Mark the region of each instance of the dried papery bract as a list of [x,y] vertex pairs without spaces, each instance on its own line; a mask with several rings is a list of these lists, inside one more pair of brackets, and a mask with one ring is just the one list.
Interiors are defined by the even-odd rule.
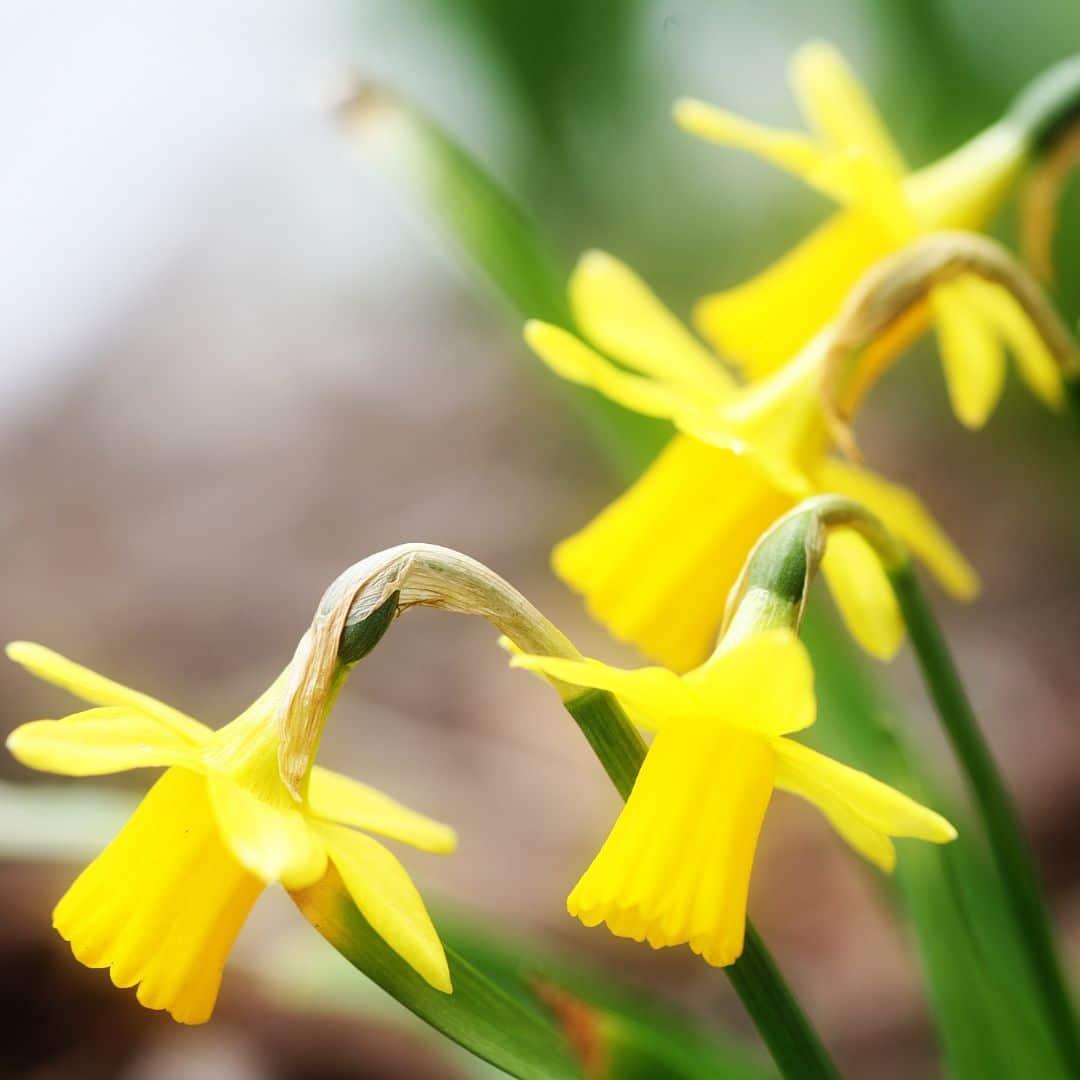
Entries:
[[[831,329],[823,385],[825,409],[836,444],[851,457],[859,456],[849,422],[862,397],[883,372],[883,367],[869,346],[920,311],[935,288],[966,274],[1005,289],[1022,310],[1066,380],[1080,379],[1080,349],[1030,273],[1000,245],[982,235],[953,231],[936,233],[916,241],[883,260],[862,277],[846,301]],[[883,353],[886,364],[894,358]]]
[[1054,276],[1052,244],[1058,221],[1060,201],[1068,182],[1080,166],[1080,122],[1074,122],[1058,139],[1046,156],[1033,168],[1022,189],[1020,203],[1020,245],[1025,261],[1035,275],[1046,284],[1052,282]]
[[410,607],[422,606],[482,616],[522,650],[573,659],[580,655],[567,638],[518,591],[482,563],[451,549],[424,543],[405,543],[370,556],[347,569],[327,589],[292,661],[290,681],[279,711],[282,739],[278,758],[282,778],[295,797],[301,799],[328,710],[348,668],[372,649],[394,617]]
[[830,529],[849,528],[863,537],[878,556],[886,570],[910,561],[905,549],[879,520],[858,502],[836,495],[821,495],[806,499],[772,525],[757,541],[729,595],[717,650],[722,651],[752,633],[776,626],[785,626],[796,629],[800,626],[810,585],[819,570],[826,551]]

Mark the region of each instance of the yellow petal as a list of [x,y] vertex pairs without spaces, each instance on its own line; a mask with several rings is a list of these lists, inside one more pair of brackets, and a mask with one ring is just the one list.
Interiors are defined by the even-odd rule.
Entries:
[[889,174],[900,178],[907,170],[900,154],[872,101],[840,53],[828,43],[818,41],[806,44],[797,50],[792,61],[790,74],[796,96],[807,123],[818,137],[840,150],[857,151],[863,153]]
[[142,767],[185,764],[193,768],[197,763],[197,752],[189,741],[155,717],[124,707],[104,707],[84,711],[59,721],[43,720],[22,724],[8,736],[7,747],[21,763],[31,768],[71,776],[98,775]]
[[793,505],[794,500],[771,486],[760,471],[738,456],[678,435],[637,482],[583,530],[557,546],[552,559],[557,575],[584,596],[589,611],[617,637],[635,643],[647,656],[678,672],[700,664],[713,649],[728,594],[751,547],[766,528]]
[[356,906],[382,939],[433,987],[445,993],[452,993],[451,979],[444,949],[422,899],[408,873],[394,855],[372,838],[340,827],[321,825],[319,829],[329,850],[331,858]]
[[1022,307],[1007,289],[1002,286],[973,277],[965,277],[963,281],[965,299],[971,307],[1002,339],[1014,355],[1019,373],[1031,391],[1052,409],[1059,410],[1064,406],[1064,387],[1060,368]]
[[775,762],[769,741],[709,719],[669,725],[656,736],[627,802],[597,856],[569,896],[568,911],[589,927],[604,922],[613,933],[659,947],[686,944],[712,965],[726,965],[738,958],[743,948],[748,887],[758,837],[772,789]]
[[852,635],[867,652],[881,660],[891,660],[900,648],[904,634],[903,621],[891,586],[875,553],[860,536],[850,530],[838,529],[830,533],[822,567],[837,605]]
[[1018,126],[1000,124],[988,128],[942,159],[909,175],[904,183],[907,200],[924,231],[947,229],[983,230],[1001,205],[1024,165],[1028,151]]
[[657,380],[686,388],[696,393],[728,394],[736,387],[732,378],[630,268],[609,254],[591,250],[580,259],[570,279],[569,294],[574,317],[583,334],[601,350],[630,367]]
[[89,967],[108,967],[117,987],[139,985],[138,998],[147,1008],[167,1010],[182,1023],[203,1023],[212,1013],[228,952],[263,885],[240,867],[220,840],[209,805],[204,778],[182,769],[170,769],[153,787],[118,836],[78,878],[58,904],[53,915],[54,927],[70,942],[76,958]]
[[642,414],[671,420],[685,410],[702,406],[702,399],[684,390],[622,371],[569,333],[553,325],[533,320],[525,326],[525,339],[534,352],[557,374],[570,381],[597,391],[623,407]]
[[850,202],[857,194],[850,167],[850,160],[829,151],[807,135],[765,127],[752,122],[727,111],[694,99],[682,99],[674,106],[674,120],[685,130],[701,138],[748,151],[793,174],[824,194],[842,203]]
[[702,714],[715,717],[726,723],[764,735],[776,736],[804,729],[813,724],[816,711],[812,666],[805,648],[797,636],[789,629],[777,629],[753,635],[685,676],[683,680],[703,705]]
[[749,379],[759,379],[791,360],[835,314],[857,279],[874,263],[894,249],[895,241],[878,220],[866,211],[850,209],[832,217],[779,261],[746,283],[702,299],[695,308],[694,321],[703,335],[712,343],[721,356],[738,362]]
[[380,834],[432,853],[450,853],[457,847],[457,838],[453,829],[406,807],[380,792],[348,777],[317,766],[312,770],[308,792],[308,802],[311,813],[316,817]]
[[983,426],[1001,398],[1006,371],[1004,354],[992,328],[969,301],[963,278],[935,287],[931,299],[949,396],[955,415],[965,426],[975,429]]
[[675,674],[665,668],[650,667],[633,670],[620,669],[593,659],[571,660],[545,656],[517,653],[510,659],[511,666],[539,673],[571,685],[608,691],[616,695],[634,715],[636,722],[650,730],[658,730],[666,719],[694,714],[700,711],[699,703]]
[[918,498],[906,488],[892,484],[870,471],[852,464],[830,459],[823,463],[817,474],[818,482],[823,490],[845,495],[862,504],[879,518],[931,571],[950,594],[959,599],[970,599],[978,593],[979,580],[972,567],[935,522]]
[[207,779],[216,823],[226,843],[239,863],[265,883],[280,881],[289,889],[300,889],[315,882],[326,872],[327,852],[319,833],[298,810],[287,806],[276,806],[258,797],[223,774],[211,773]]
[[61,687],[94,705],[109,706],[126,706],[156,718],[193,744],[203,743],[212,734],[210,730],[192,718],[153,698],[107,679],[81,666],[38,644],[20,641],[10,643],[6,649],[7,656],[37,677]]
[[946,843],[956,838],[956,830],[943,817],[867,774],[840,763],[791,740],[780,739],[774,745],[778,760],[776,786],[804,797],[820,808],[853,846],[885,870],[891,870],[894,859],[888,837],[911,837],[935,843]]

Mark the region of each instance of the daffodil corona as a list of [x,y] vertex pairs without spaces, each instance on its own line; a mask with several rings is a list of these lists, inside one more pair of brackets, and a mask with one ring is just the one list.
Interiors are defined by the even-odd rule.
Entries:
[[734,962],[742,952],[750,876],[759,833],[774,789],[786,790],[811,801],[854,849],[887,872],[896,864],[893,837],[910,837],[941,844],[953,840],[957,833],[945,819],[883,783],[812,750],[788,737],[815,722],[813,672],[804,647],[792,630],[779,629],[750,634],[682,677],[660,667],[625,671],[594,660],[572,660],[516,653],[510,662],[572,687],[613,692],[639,726],[657,732],[626,803],[601,849],[568,897],[568,911],[590,927],[604,922],[613,933],[659,947],[687,944],[710,964],[721,966]]
[[[771,130],[694,99],[677,102],[674,118],[683,128],[705,139],[748,150],[793,173],[844,207],[798,247],[750,282],[701,300],[695,315],[701,331],[725,357],[738,361],[749,378],[759,378],[782,366],[833,318],[855,282],[873,263],[917,237],[941,229],[979,230],[987,226],[1033,151],[1037,133],[1045,135],[1045,116],[1062,110],[1077,90],[1073,61],[1043,76],[1005,117],[942,160],[910,172],[868,96],[838,53],[825,43],[811,43],[797,51],[790,68],[794,92],[811,134]],[[888,348],[894,355],[932,319],[935,323],[951,401],[957,417],[969,427],[980,427],[998,403],[1004,383],[1006,346],[1016,357],[1019,373],[1037,395],[1054,408],[1063,404],[1062,381],[1053,363],[1026,326],[1014,300],[1001,286],[966,275],[934,289],[921,317],[890,338]]]
[[22,725],[9,735],[8,748],[25,766],[70,776],[96,775],[150,766],[167,767],[120,833],[77,879],[54,909],[53,923],[83,965],[108,968],[115,986],[138,986],[137,998],[147,1008],[167,1010],[178,1022],[201,1023],[209,1018],[216,1000],[227,954],[258,895],[276,881],[297,894],[333,873],[374,930],[431,985],[449,994],[451,986],[446,956],[419,893],[397,858],[365,832],[376,833],[433,853],[454,850],[454,831],[347,777],[314,766],[302,802],[295,801],[278,775],[276,712],[288,672],[240,716],[217,732],[153,698],[105,679],[39,645],[21,642],[8,646],[8,656],[34,674],[64,688],[95,707],[58,720],[41,720]]
[[[584,529],[556,547],[552,561],[561,578],[585,596],[590,612],[614,633],[675,670],[685,670],[701,662],[712,649],[729,591],[755,541],[773,522],[807,495],[826,491],[849,496],[866,505],[932,569],[950,593],[966,599],[977,591],[977,576],[913,495],[859,466],[834,459],[822,392],[830,336],[824,330],[796,357],[773,374],[742,388],[628,267],[607,254],[592,251],[581,260],[570,278],[569,293],[576,322],[589,342],[626,366],[622,369],[564,329],[534,321],[526,326],[526,339],[535,352],[559,375],[594,389],[632,410],[673,421],[679,433],[636,483]],[[856,534],[841,532],[831,542],[824,569],[837,602],[858,641],[875,656],[890,658],[902,640],[902,624],[891,589],[876,558]]]

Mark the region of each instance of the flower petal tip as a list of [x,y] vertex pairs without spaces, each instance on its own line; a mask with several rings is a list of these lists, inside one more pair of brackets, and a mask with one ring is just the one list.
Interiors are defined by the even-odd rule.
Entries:
[[524,325],[523,330],[523,337],[527,344],[534,349],[538,348],[538,342],[542,342],[545,336],[549,333],[552,328],[550,324],[538,319],[528,319]]
[[31,642],[22,640],[17,640],[8,643],[5,647],[5,653],[9,660],[21,665],[25,665],[33,651],[41,647]]
[[613,265],[617,265],[618,261],[610,254],[600,249],[590,247],[579,258],[576,270],[588,272],[604,270]]

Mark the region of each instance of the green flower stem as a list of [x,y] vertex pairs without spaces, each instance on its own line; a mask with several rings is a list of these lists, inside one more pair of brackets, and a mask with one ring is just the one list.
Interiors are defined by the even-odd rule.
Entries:
[[[792,992],[787,985],[760,936],[747,920],[745,949],[737,961],[724,969],[784,1077],[794,1080],[839,1080],[839,1073]],[[615,698],[607,692],[590,690],[564,702],[566,709],[576,721],[623,800],[628,798],[647,752],[645,743]]]
[[1021,91],[1006,114],[1004,122],[1022,132],[1031,146],[1043,152],[1080,113],[1080,56],[1074,55],[1059,62],[1039,75]]
[[908,560],[888,566],[888,573],[926,682],[944,727],[962,767],[982,817],[1007,900],[1027,948],[1029,961],[1041,989],[1046,1016],[1070,1075],[1080,1076],[1080,1034],[1057,952],[1050,918],[1038,881],[1036,870],[1014,807],[988,747],[982,735],[942,633]]
[[1067,377],[1064,382],[1065,394],[1065,407],[1072,425],[1074,435],[1080,436],[1080,377]]

